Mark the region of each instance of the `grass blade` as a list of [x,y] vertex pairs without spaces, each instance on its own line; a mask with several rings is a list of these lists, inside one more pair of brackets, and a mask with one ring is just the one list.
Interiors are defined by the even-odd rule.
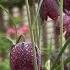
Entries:
[[69,38],[64,45],[60,51],[57,58],[54,63],[52,67],[51,66],[51,70],[55,70],[53,69],[57,67],[56,65],[58,62],[58,61],[64,52],[66,48],[67,48],[70,43],[70,38]]

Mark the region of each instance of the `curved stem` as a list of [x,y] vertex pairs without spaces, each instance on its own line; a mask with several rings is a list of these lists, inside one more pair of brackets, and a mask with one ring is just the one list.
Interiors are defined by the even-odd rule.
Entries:
[[16,43],[16,44],[19,43],[20,39],[23,37],[25,43],[25,39],[23,35],[20,35],[17,40]]
[[31,22],[30,10],[28,0],[25,0],[26,5],[27,9],[28,18],[30,31],[31,40],[33,48],[34,56],[34,69],[37,70],[38,70],[37,60],[36,55],[36,51],[35,47],[34,42],[32,31]]

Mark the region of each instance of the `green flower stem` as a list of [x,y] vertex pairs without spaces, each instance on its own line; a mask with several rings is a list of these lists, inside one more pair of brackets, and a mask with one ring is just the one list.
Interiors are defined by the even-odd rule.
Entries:
[[[35,16],[37,13],[35,5],[35,1],[32,2],[34,2],[33,5],[34,13],[33,11],[33,16],[34,20],[33,18],[33,24],[34,26],[33,27],[35,31],[35,37],[37,45],[39,48],[39,43],[40,41],[38,31],[39,33],[39,26],[37,25],[39,25],[38,21],[39,19],[37,17],[36,23],[34,22],[36,18],[35,17]],[[38,13],[38,15],[39,15],[39,14]]]
[[16,44],[19,43],[20,39],[23,37],[24,43],[25,41],[25,39],[23,35],[20,35],[17,40],[16,43]]
[[[60,4],[61,2],[60,7],[60,22],[61,20],[60,25],[60,46],[63,47],[63,0],[60,0]],[[64,70],[64,59],[62,54],[61,61],[61,70]]]
[[35,70],[38,70],[37,60],[36,57],[36,53],[34,43],[32,32],[31,24],[31,20],[29,7],[28,0],[25,0],[26,6],[27,8],[28,18],[30,30],[30,34],[33,47],[34,55],[34,66]]
[[[36,41],[37,39],[37,43],[39,47],[40,39],[40,29],[39,28],[41,27],[37,28],[38,23],[40,25],[38,22],[38,20],[40,8],[42,4],[43,0],[40,0],[40,2],[37,9],[37,12],[35,12],[35,4],[34,7],[35,16],[34,14],[35,18],[34,16],[33,26],[34,24],[36,28],[35,27],[36,31],[35,31],[37,35],[38,35]],[[38,33],[38,28],[39,30],[39,36]],[[35,0],[34,0],[33,3],[34,5],[35,3],[34,4]]]

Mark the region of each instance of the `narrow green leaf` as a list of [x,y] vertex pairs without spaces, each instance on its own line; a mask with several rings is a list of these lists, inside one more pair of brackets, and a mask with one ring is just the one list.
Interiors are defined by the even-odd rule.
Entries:
[[67,48],[70,43],[70,37],[65,43],[61,50],[60,51],[57,58],[54,63],[52,67],[51,66],[51,70],[54,70],[55,67],[56,69],[58,61],[64,52],[66,48]]

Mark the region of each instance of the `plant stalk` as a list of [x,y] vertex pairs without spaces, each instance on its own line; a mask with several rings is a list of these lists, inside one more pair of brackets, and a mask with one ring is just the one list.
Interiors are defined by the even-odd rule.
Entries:
[[[60,7],[60,46],[63,47],[63,0],[60,0],[60,4],[61,2]],[[62,54],[61,61],[61,70],[64,70],[64,59]]]
[[33,47],[34,55],[34,69],[37,70],[38,70],[38,68],[36,56],[36,52],[34,42],[32,34],[31,21],[30,11],[29,6],[28,0],[25,0],[27,11],[29,24],[30,30],[30,34]]

